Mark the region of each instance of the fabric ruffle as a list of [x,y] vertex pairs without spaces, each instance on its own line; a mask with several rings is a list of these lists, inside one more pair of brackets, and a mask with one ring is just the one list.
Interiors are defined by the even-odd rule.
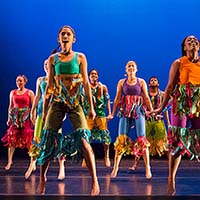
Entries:
[[42,165],[43,164],[47,161],[49,161],[53,159],[58,157],[60,153],[60,151],[62,144],[62,134],[60,133],[55,132],[52,130],[46,130],[44,129],[42,134],[41,141],[40,155],[37,161],[38,161],[38,165]]
[[73,156],[77,154],[82,154],[82,138],[84,138],[89,144],[89,140],[91,136],[91,134],[90,130],[87,130],[79,129],[70,134],[65,135],[62,140],[62,144],[61,148],[60,153],[62,156],[71,156],[69,157]]
[[179,85],[175,90],[173,95],[173,99],[172,104],[173,104],[172,109],[173,107],[173,112],[175,115],[179,112],[181,116],[186,115],[190,117],[197,116],[195,117],[199,117],[200,115],[200,85],[194,85],[190,83],[183,85]]
[[70,157],[74,156],[78,154],[82,154],[82,138],[84,138],[89,144],[89,139],[91,136],[91,132],[88,130],[79,129],[70,134],[68,134],[64,136],[60,133],[55,132],[52,130],[43,130],[43,132],[41,140],[41,146],[40,155],[38,159],[38,164],[41,165],[48,161],[58,158],[60,155],[62,158],[66,157]]
[[115,150],[118,154],[119,155],[130,155],[132,153],[132,149],[133,143],[131,138],[126,135],[123,134],[119,135],[116,139],[116,140],[114,144],[114,148]]
[[114,148],[118,153],[118,155],[130,155],[141,156],[145,153],[146,149],[150,146],[150,144],[147,140],[146,137],[142,136],[139,137],[133,142],[131,138],[126,135],[122,134],[124,135],[119,135],[116,140],[114,144]]
[[125,117],[132,118],[134,119],[138,117],[138,107],[139,109],[140,107],[144,114],[145,112],[145,111],[142,105],[143,105],[143,100],[142,96],[128,95],[124,96],[122,96],[120,104],[119,103],[120,108],[118,114],[119,117]]
[[144,155],[144,154],[146,150],[150,145],[150,144],[146,138],[145,136],[141,136],[137,138],[134,142],[132,146],[132,152],[131,154],[136,156],[140,156]]
[[32,140],[32,144],[31,145],[28,153],[30,157],[32,157],[35,161],[40,155],[41,144],[40,141],[41,141],[40,138],[41,137],[36,137]]
[[168,129],[168,138],[169,150],[172,151],[172,155],[178,154],[183,155],[187,154],[190,158],[192,160],[193,158],[197,158],[197,160],[199,160],[200,154],[200,129],[196,130],[191,130],[187,128],[182,128],[173,126]]
[[110,133],[109,130],[102,130],[94,129],[92,130],[91,131],[91,135],[90,142],[94,141],[92,140],[97,140],[101,143],[105,143],[106,145],[110,145],[111,141]]
[[150,144],[149,154],[153,156],[157,155],[158,154],[160,156],[164,155],[167,150],[167,146],[168,142],[167,137],[166,138],[157,140],[155,139],[148,139],[148,140]]
[[8,129],[5,135],[3,136],[1,140],[4,144],[4,146],[6,146],[11,147],[24,149],[25,148],[29,149],[32,141],[33,135],[33,131],[28,124],[32,123],[28,121],[27,120],[24,124],[24,127],[20,128],[18,128],[14,125],[11,125]]

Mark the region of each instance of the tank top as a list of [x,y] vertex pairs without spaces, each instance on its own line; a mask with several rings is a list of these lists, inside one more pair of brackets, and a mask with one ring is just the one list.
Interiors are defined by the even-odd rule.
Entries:
[[123,84],[123,88],[122,90],[124,95],[130,95],[141,96],[141,88],[140,83],[138,77],[135,85],[128,85],[127,80],[126,78]]
[[71,60],[67,62],[61,62],[59,58],[57,53],[55,56],[54,68],[55,70],[55,75],[64,74],[79,74],[80,72],[80,67],[78,61],[78,53],[76,52],[74,56]]
[[189,57],[184,56],[180,58],[180,66],[179,70],[180,74],[179,84],[184,84],[191,83],[195,85],[196,84],[200,84],[200,78],[199,80],[200,74],[200,63],[193,63],[187,58]]
[[13,107],[16,108],[22,108],[27,107],[29,108],[31,104],[31,101],[29,95],[29,91],[27,88],[26,91],[22,94],[17,94],[17,90],[14,90],[13,97],[13,105],[14,103]]

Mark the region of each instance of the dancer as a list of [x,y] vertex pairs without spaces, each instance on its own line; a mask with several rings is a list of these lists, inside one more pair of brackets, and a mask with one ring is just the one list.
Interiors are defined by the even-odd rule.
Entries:
[[9,127],[6,133],[2,139],[1,139],[4,144],[4,146],[8,146],[8,161],[6,167],[5,165],[5,170],[9,170],[10,169],[12,164],[13,164],[13,156],[16,148],[20,148],[22,149],[26,148],[29,149],[30,147],[33,135],[33,126],[30,119],[30,112],[31,106],[33,102],[34,97],[34,93],[31,89],[25,88],[25,86],[28,80],[25,75],[18,75],[16,79],[16,83],[17,89],[12,90],[10,93],[7,124]]
[[[199,97],[200,93],[200,63],[199,54],[198,54],[200,46],[198,38],[192,35],[185,37],[181,45],[182,51],[182,57],[178,58],[172,63],[169,75],[168,83],[165,90],[165,93],[163,102],[159,108],[152,112],[156,114],[162,112],[172,95],[172,106],[171,127],[172,127],[168,133],[169,146],[170,150],[169,155],[169,165],[168,186],[168,190],[169,194],[174,195],[176,191],[175,185],[175,181],[176,175],[181,159],[182,155],[186,154],[192,158],[196,157],[197,159],[200,155],[200,151],[199,147],[200,143],[200,101]],[[190,124],[190,128],[187,128],[187,124],[191,123]]]
[[[72,50],[72,46],[76,39],[74,31],[70,26],[63,26],[59,32],[58,40],[60,44],[61,51],[48,57],[48,78],[45,99],[43,105],[43,119],[45,119],[45,123],[42,135],[42,146],[38,163],[40,166],[40,180],[38,188],[38,193],[44,194],[45,190],[45,184],[47,180],[46,175],[50,161],[61,153],[69,155],[73,153],[69,149],[73,146],[73,142],[75,143],[75,147],[77,147],[77,151],[81,152],[86,161],[88,167],[92,178],[92,182],[91,195],[93,196],[98,195],[100,190],[96,173],[96,166],[94,154],[88,140],[90,133],[83,110],[80,104],[81,87],[83,86],[90,105],[89,115],[93,120],[95,116],[95,112],[93,107],[91,91],[87,73],[87,61],[85,55],[82,53],[76,52]],[[61,128],[63,119],[67,112],[74,129],[74,133],[68,137],[66,137],[61,141],[61,135],[57,132]],[[52,102],[47,110],[51,96],[52,98]],[[61,150],[68,147],[65,151]]]
[[[114,144],[115,151],[114,166],[110,177],[116,177],[118,172],[119,166],[120,161],[123,154],[132,154],[136,156],[143,156],[146,168],[146,178],[149,179],[152,177],[150,166],[149,155],[149,151],[148,149],[149,143],[146,138],[145,133],[146,135],[145,124],[145,111],[142,105],[146,105],[150,112],[152,110],[152,106],[148,95],[146,82],[141,78],[136,77],[137,67],[136,63],[133,61],[128,61],[125,68],[126,70],[127,78],[123,79],[120,79],[117,86],[117,90],[114,102],[114,104],[111,116],[108,116],[108,119],[112,119],[118,107],[119,107],[119,111],[118,116],[120,117],[119,122],[119,128],[118,133],[119,135],[116,140]],[[132,127],[136,131],[133,135],[133,140],[129,137],[129,133]]]
[[[36,84],[36,94],[34,99],[33,104],[31,111],[31,120],[35,126],[33,139],[32,144],[29,150],[29,155],[31,158],[29,166],[25,174],[25,178],[28,179],[32,172],[36,170],[36,161],[40,154],[40,144],[41,134],[43,126],[42,117],[42,108],[45,90],[47,82],[47,76],[48,72],[47,67],[48,60],[45,60],[44,63],[44,70],[46,74],[46,76],[40,77],[38,77]],[[63,157],[59,157],[59,169],[58,180],[63,180],[65,177],[64,163],[65,159]],[[61,129],[59,132],[61,133]]]
[[[105,84],[103,84],[98,80],[99,76],[97,69],[91,69],[89,73],[90,85],[92,90],[92,94],[94,107],[96,114],[96,116],[94,120],[90,118],[87,114],[88,114],[89,106],[87,101],[84,101],[84,107],[86,111],[87,119],[87,123],[92,135],[91,136],[90,142],[94,141],[95,140],[99,140],[104,146],[104,159],[105,165],[106,167],[110,167],[111,165],[109,153],[109,149],[111,141],[110,133],[107,127],[106,113],[105,108],[107,108],[109,116],[111,114],[110,99],[110,98],[107,87]],[[82,167],[85,167],[85,161],[83,158]]]
[[[154,156],[157,155],[161,156],[167,153],[167,130],[165,124],[165,122],[163,116],[164,115],[166,122],[167,126],[170,127],[170,123],[169,116],[167,108],[164,113],[162,115],[148,116],[146,118],[146,135],[147,139],[150,143],[150,147],[149,152],[150,150],[150,155]],[[148,94],[151,100],[152,105],[153,109],[157,109],[161,104],[163,100],[164,94],[164,92],[159,89],[159,81],[157,77],[156,76],[152,76],[149,80],[149,87]],[[128,169],[133,171],[136,170],[140,157],[135,157],[134,163],[132,167]]]

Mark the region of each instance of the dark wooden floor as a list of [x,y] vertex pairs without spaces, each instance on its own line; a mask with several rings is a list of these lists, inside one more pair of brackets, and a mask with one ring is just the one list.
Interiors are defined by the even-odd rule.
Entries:
[[[113,168],[106,168],[104,165],[103,159],[99,159],[96,161],[97,167],[97,172],[101,191],[100,196],[112,197],[113,196],[162,196],[167,196],[167,186],[168,166],[167,159],[159,159],[151,158],[151,167],[153,176],[151,180],[147,180],[145,177],[145,169],[143,160],[140,161],[137,171],[133,173],[129,173],[128,167],[130,167],[132,163],[132,159],[123,158],[120,164],[120,169],[118,175],[115,179],[109,177],[112,169]],[[73,196],[88,196],[90,193],[90,187],[91,179],[88,170],[84,168],[81,168],[81,163],[72,163],[67,160],[65,164],[66,168],[66,178],[62,181],[57,181],[58,169],[58,162],[52,162],[47,175],[48,180],[46,186],[46,191],[45,195],[50,196],[58,195]],[[6,159],[0,159],[0,195],[5,197],[11,195],[30,195],[37,196],[36,190],[39,179],[39,168],[34,172],[28,180],[24,180],[24,174],[28,166],[29,160],[21,158],[15,158],[12,167],[8,172],[3,169],[6,163]],[[179,168],[176,181],[176,196],[187,196],[200,197],[200,164],[195,160],[191,161],[188,159],[183,159]]]

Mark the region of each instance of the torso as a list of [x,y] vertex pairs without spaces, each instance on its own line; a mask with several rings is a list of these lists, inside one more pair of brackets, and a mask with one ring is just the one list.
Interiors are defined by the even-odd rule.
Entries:
[[128,85],[130,84],[127,83],[127,79],[125,79],[123,84],[122,91],[124,95],[130,95],[141,96],[142,90],[140,84],[139,78],[137,78],[137,80],[135,84]]
[[29,94],[29,90],[27,89],[25,89],[24,93],[20,93],[16,90],[13,91],[13,107],[15,108],[19,108],[30,107],[31,103],[31,100]]
[[191,62],[188,58],[189,57],[184,56],[180,58],[180,66],[179,71],[180,73],[179,84],[185,84],[189,83],[196,84],[200,84],[200,62],[194,63]]

